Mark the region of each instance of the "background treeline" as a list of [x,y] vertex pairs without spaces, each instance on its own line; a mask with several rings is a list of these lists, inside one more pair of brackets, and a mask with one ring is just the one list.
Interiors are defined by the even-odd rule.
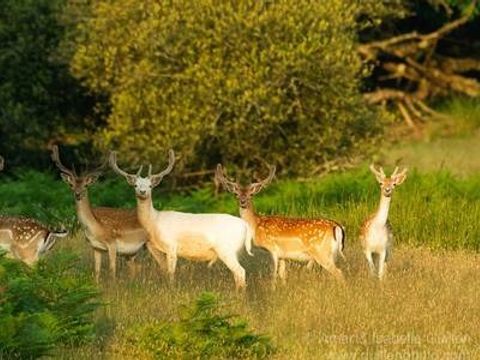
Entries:
[[[172,147],[180,154],[176,174],[205,175],[220,161],[234,165],[239,174],[266,161],[277,164],[281,172],[294,176],[311,176],[368,152],[393,118],[388,108],[372,106],[368,103],[396,103],[412,117],[419,114],[409,108],[404,96],[416,98],[429,76],[418,74],[420,81],[397,73],[411,60],[424,66],[432,66],[431,58],[459,57],[470,60],[470,66],[460,75],[469,78],[467,95],[475,96],[479,69],[478,4],[460,0],[404,1],[349,0],[319,1],[259,1],[217,2],[212,0],[160,2],[124,0],[119,1],[69,0],[2,0],[0,11],[0,153],[6,157],[10,168],[22,166],[42,169],[49,165],[48,148],[53,142],[68,145],[67,158],[98,159],[99,153],[111,148],[120,150],[123,161],[134,163],[147,160],[156,164],[163,161],[167,148]],[[377,57],[371,58],[358,51],[359,44],[369,44],[413,31],[427,34],[463,16],[469,19],[414,53],[367,48]],[[403,98],[387,97],[378,101],[366,101],[364,96],[385,88],[403,91]],[[428,92],[420,101],[427,101],[459,89]],[[194,176],[179,180],[197,181],[203,178]]]

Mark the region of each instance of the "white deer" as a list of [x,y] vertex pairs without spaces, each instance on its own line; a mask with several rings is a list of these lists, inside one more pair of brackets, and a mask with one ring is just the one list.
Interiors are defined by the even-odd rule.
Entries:
[[[65,237],[68,233],[66,230],[55,231],[50,229],[36,220],[30,218],[14,216],[0,216],[0,248],[4,250],[8,257],[14,258],[22,261],[29,265],[33,265],[41,255],[52,248],[57,238]],[[4,160],[0,155],[0,171],[3,170]]]
[[[360,235],[360,239],[365,255],[367,259],[370,272],[373,277],[377,275],[381,280],[385,277],[387,262],[389,259],[393,245],[393,234],[391,226],[388,221],[389,208],[391,201],[391,197],[396,186],[402,184],[406,178],[408,169],[403,169],[399,174],[397,166],[391,176],[387,178],[382,167],[378,171],[372,163],[369,168],[375,176],[380,185],[381,191],[380,203],[377,211],[364,222],[361,228]],[[378,255],[378,271],[374,264],[373,257],[374,254]]]
[[151,164],[147,177],[141,177],[141,169],[136,175],[128,173],[118,167],[116,153],[112,152],[110,158],[110,163],[114,171],[125,178],[130,186],[134,187],[137,201],[137,208],[138,220],[148,234],[148,241],[158,257],[165,252],[167,259],[167,267],[169,276],[173,281],[178,257],[199,261],[207,261],[211,265],[219,258],[230,270],[234,276],[236,289],[246,287],[245,271],[238,260],[238,254],[244,247],[251,256],[251,247],[252,235],[246,222],[239,218],[228,214],[196,214],[173,211],[159,211],[154,208],[152,202],[152,189],[160,184],[164,176],[172,171],[175,160],[174,152],[170,149],[168,168],[153,176]]

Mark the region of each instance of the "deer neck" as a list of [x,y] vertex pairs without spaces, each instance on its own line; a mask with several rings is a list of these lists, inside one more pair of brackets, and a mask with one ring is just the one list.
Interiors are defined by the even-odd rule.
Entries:
[[152,230],[153,219],[154,220],[155,209],[154,209],[151,197],[145,198],[147,199],[142,199],[137,197],[137,214],[138,220],[141,226],[150,234]]
[[391,201],[391,197],[387,197],[382,194],[381,197],[379,206],[377,211],[374,216],[374,223],[380,226],[385,226],[388,218],[389,209]]
[[255,233],[257,226],[257,218],[253,204],[250,203],[248,207],[244,208],[240,207],[240,215],[243,220],[247,222],[253,232]]
[[82,224],[89,229],[93,230],[101,228],[100,224],[94,215],[91,206],[87,193],[82,198],[76,201],[76,208],[79,219]]

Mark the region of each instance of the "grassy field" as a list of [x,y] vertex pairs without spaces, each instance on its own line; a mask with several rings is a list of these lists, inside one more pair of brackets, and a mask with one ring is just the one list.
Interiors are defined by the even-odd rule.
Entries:
[[[346,262],[340,261],[339,265],[346,272],[347,284],[343,287],[318,267],[310,271],[302,264],[289,263],[287,282],[274,290],[270,283],[271,261],[265,252],[256,249],[254,258],[244,255],[241,262],[246,266],[248,287],[245,293],[235,293],[231,274],[220,261],[211,268],[203,264],[180,261],[175,285],[170,285],[165,274],[145,252],[138,261],[142,268],[135,278],[128,277],[125,263],[121,260],[117,283],[110,282],[104,270],[101,292],[106,305],[97,313],[98,335],[94,343],[78,348],[59,348],[54,357],[65,359],[129,359],[140,358],[127,339],[127,335],[136,326],[156,320],[171,320],[177,318],[179,305],[190,303],[204,291],[219,293],[225,309],[246,319],[256,332],[269,335],[276,347],[274,359],[349,359],[353,358],[390,359],[418,358],[461,359],[480,358],[480,304],[478,300],[480,265],[480,162],[474,152],[479,153],[480,132],[472,130],[450,138],[434,137],[428,140],[398,144],[381,150],[376,161],[386,164],[390,171],[396,162],[410,167],[409,178],[394,193],[390,217],[396,237],[396,243],[386,282],[380,283],[369,278],[358,240],[358,225],[376,208],[380,191],[366,164],[346,172],[333,174],[314,181],[300,183],[278,180],[255,200],[259,212],[308,217],[323,216],[335,219],[345,225],[347,232]],[[31,214],[50,222],[72,224],[74,219],[73,200],[66,186],[52,175],[25,172],[0,184],[0,201],[5,212]],[[228,193],[214,199],[212,189],[208,188],[188,194],[168,195],[160,192],[155,194],[155,207],[195,212],[220,212],[237,213],[236,204]],[[121,181],[108,179],[92,188],[91,196],[93,203],[114,206],[134,206],[133,191]],[[81,260],[93,270],[92,252],[79,232],[56,247],[56,251],[67,248],[81,255]],[[38,191],[42,186],[52,189],[49,193]],[[12,198],[30,199],[20,203]],[[473,120],[463,127],[468,128]]]
[[[376,183],[365,167],[345,173],[331,175],[318,182],[305,183],[279,182],[258,198],[256,204],[261,212],[308,216],[326,216],[341,221],[347,228],[347,263],[339,262],[347,277],[347,286],[342,287],[318,267],[310,271],[302,264],[289,264],[287,283],[273,290],[270,281],[271,264],[268,255],[258,249],[253,258],[245,256],[241,259],[248,272],[248,288],[245,294],[234,293],[231,273],[219,262],[210,270],[205,265],[182,261],[178,269],[176,285],[170,286],[165,275],[146,253],[141,261],[142,269],[136,279],[128,278],[125,266],[120,271],[120,280],[115,284],[109,283],[106,271],[102,289],[107,306],[98,313],[101,335],[95,344],[71,352],[67,349],[60,353],[60,357],[121,359],[138,357],[125,338],[129,328],[156,319],[175,319],[180,304],[190,303],[204,290],[219,292],[228,310],[245,318],[256,331],[270,335],[276,347],[275,359],[428,358],[476,358],[480,356],[478,324],[480,320],[479,283],[480,263],[480,230],[478,223],[480,212],[480,177],[473,168],[458,177],[445,169],[441,171],[413,170],[405,184],[398,188],[393,200],[391,218],[395,230],[397,243],[390,266],[387,280],[381,284],[369,278],[357,238],[357,230],[360,223],[376,206],[379,194]],[[190,198],[170,197],[157,205],[189,211],[220,211],[235,212],[235,202],[226,194],[214,201],[209,189],[195,192]],[[92,265],[91,252],[80,235],[62,245],[81,253],[84,260]]]

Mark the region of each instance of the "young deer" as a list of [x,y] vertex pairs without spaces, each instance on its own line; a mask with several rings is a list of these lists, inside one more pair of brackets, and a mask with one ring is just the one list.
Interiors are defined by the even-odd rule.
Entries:
[[[54,231],[41,224],[37,221],[33,219],[23,217],[5,216],[0,216],[0,248],[7,252],[8,256],[22,261],[29,265],[33,265],[38,260],[39,256],[52,248],[57,237],[65,237],[68,233],[65,231]],[[0,155],[0,171],[4,169],[4,160]]]
[[373,259],[373,254],[378,255],[378,277],[382,280],[385,274],[387,262],[390,256],[393,244],[393,235],[391,227],[388,221],[388,217],[389,209],[394,188],[403,183],[407,176],[407,168],[399,172],[397,166],[391,176],[387,178],[382,167],[378,171],[372,163],[369,168],[375,176],[380,185],[381,191],[380,203],[377,211],[364,222],[361,228],[360,239],[365,255],[367,259],[370,272],[373,276],[377,275],[377,271]]
[[285,265],[285,259],[301,261],[316,262],[338,279],[343,280],[343,272],[335,265],[339,253],[344,258],[343,252],[345,233],[341,225],[333,221],[325,219],[309,219],[291,218],[279,216],[264,216],[256,213],[252,201],[252,197],[259,192],[271,182],[275,173],[275,167],[271,167],[268,177],[261,181],[242,186],[237,182],[227,178],[221,164],[217,164],[216,178],[227,190],[235,195],[239,203],[240,215],[249,225],[253,233],[254,239],[254,245],[265,249],[271,254],[274,266],[273,275],[273,281],[276,281],[277,275],[284,281],[286,276]]
[[164,176],[171,172],[175,161],[174,152],[169,150],[169,163],[166,169],[157,174],[153,175],[151,165],[147,177],[141,177],[141,167],[136,175],[127,173],[118,167],[115,152],[111,153],[110,163],[114,171],[125,178],[130,186],[134,187],[137,201],[137,211],[139,221],[149,235],[147,244],[152,248],[154,256],[158,256],[162,253],[166,253],[168,272],[173,282],[176,267],[177,257],[200,261],[206,261],[212,264],[219,258],[230,270],[234,276],[236,288],[246,287],[245,276],[245,271],[238,261],[238,254],[244,247],[251,256],[251,234],[247,224],[240,218],[225,214],[195,214],[172,211],[159,211],[154,208],[152,202],[152,189],[160,184]]
[[54,145],[52,153],[52,159],[61,172],[61,177],[70,187],[74,194],[77,214],[79,220],[83,228],[86,237],[94,251],[95,273],[95,279],[98,283],[100,274],[102,258],[102,253],[106,252],[108,253],[111,276],[115,279],[116,273],[116,254],[128,256],[127,264],[133,273],[134,267],[134,261],[136,256],[145,244],[147,235],[138,221],[135,209],[119,209],[107,207],[92,208],[87,193],[87,187],[96,182],[103,169],[107,164],[107,161],[95,170],[86,173],[80,176],[73,171],[65,167],[60,160],[59,155],[58,147]]

